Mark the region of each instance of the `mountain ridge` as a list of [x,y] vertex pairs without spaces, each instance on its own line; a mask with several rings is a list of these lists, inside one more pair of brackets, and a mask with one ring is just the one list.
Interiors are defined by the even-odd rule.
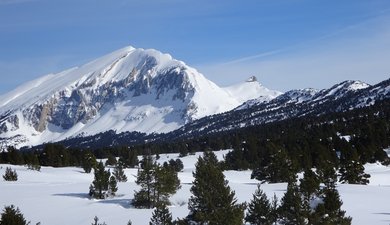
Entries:
[[359,81],[345,81],[335,85],[330,88],[321,90],[307,89],[295,90],[289,91],[267,102],[256,102],[256,100],[251,100],[232,110],[221,114],[205,117],[188,124],[170,133],[168,139],[174,139],[187,138],[195,136],[200,136],[222,132],[269,123],[281,121],[294,118],[299,118],[309,116],[319,116],[336,112],[343,112],[359,108],[362,108],[373,105],[378,101],[390,99],[390,78],[375,85],[369,85]]
[[[273,93],[265,87],[263,93],[256,92],[261,86],[258,82],[254,82],[251,88],[255,89],[250,95],[242,96],[234,96],[238,93],[229,92],[208,80],[195,69],[188,66],[183,62],[172,58],[169,54],[165,54],[153,49],[138,49],[128,46],[106,55],[81,66],[72,68],[56,74],[50,74],[20,86],[13,91],[3,95],[0,101],[0,138],[8,139],[9,143],[19,146],[28,145],[33,145],[60,140],[81,135],[92,135],[109,130],[113,130],[118,133],[128,131],[151,133],[155,132],[164,133],[177,129],[185,124],[205,116],[225,112],[237,107],[249,98],[259,97]],[[268,100],[274,96],[263,96]]]

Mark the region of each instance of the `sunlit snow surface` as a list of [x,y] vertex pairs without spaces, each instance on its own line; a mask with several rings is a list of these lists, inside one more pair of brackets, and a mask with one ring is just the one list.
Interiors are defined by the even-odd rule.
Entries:
[[[0,207],[12,204],[19,207],[26,218],[34,224],[40,221],[42,225],[83,225],[92,223],[94,216],[98,216],[101,222],[105,222],[109,225],[125,225],[130,218],[135,225],[148,225],[153,209],[135,209],[129,204],[138,186],[134,183],[137,169],[125,169],[129,182],[119,184],[119,189],[116,197],[104,200],[94,200],[89,198],[88,194],[89,186],[93,179],[93,174],[85,174],[81,168],[70,167],[66,168],[59,168],[43,167],[40,172],[30,170],[22,166],[11,166],[19,174],[19,180],[15,182],[0,181]],[[361,225],[373,224],[378,225],[388,225],[390,221],[390,207],[388,203],[390,196],[390,168],[377,164],[368,164],[365,171],[371,174],[370,185],[358,185],[338,184],[338,189],[344,204],[342,208],[347,211],[347,215],[353,217],[352,224]],[[197,159],[201,152],[181,159],[184,164],[184,170],[178,174],[182,183],[182,187],[171,199],[172,204],[169,208],[175,218],[182,218],[188,214],[187,203],[190,196],[190,189],[193,179],[192,172]],[[257,181],[250,179],[250,171],[226,171],[225,174],[231,188],[235,191],[239,202],[250,201],[252,194],[256,188]],[[270,198],[275,193],[280,199],[286,190],[286,183],[279,184],[263,184],[262,188]],[[178,154],[162,154],[159,163],[169,160],[178,158]],[[216,152],[218,159],[222,159],[227,150]],[[10,165],[1,165],[0,174],[4,174],[5,168]]]
[[[92,135],[110,130],[118,132],[135,131],[147,133],[165,133],[179,128],[188,122],[207,116],[232,110],[246,101],[255,98],[260,98],[262,102],[275,98],[280,92],[272,91],[262,86],[257,82],[245,82],[225,88],[221,88],[209,80],[195,69],[188,66],[183,62],[172,58],[169,54],[164,54],[154,49],[136,49],[129,46],[106,55],[84,65],[55,74],[50,74],[24,84],[10,92],[0,96],[0,137],[6,140],[2,145],[6,146],[11,145],[18,147],[39,145],[43,143],[59,141],[70,137]],[[174,72],[167,73],[173,69],[181,79],[173,78]],[[176,84],[175,79],[181,81]]]

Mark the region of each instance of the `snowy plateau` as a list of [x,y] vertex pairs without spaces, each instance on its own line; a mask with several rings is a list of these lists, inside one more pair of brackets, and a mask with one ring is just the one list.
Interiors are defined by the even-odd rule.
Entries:
[[[148,225],[153,209],[135,209],[129,203],[133,199],[134,191],[140,188],[134,183],[137,169],[124,169],[129,181],[125,183],[119,183],[119,189],[116,197],[103,200],[94,200],[89,198],[88,194],[89,186],[93,179],[93,174],[85,174],[81,168],[72,167],[62,168],[42,167],[40,172],[31,170],[21,166],[11,166],[19,175],[18,181],[14,182],[0,181],[0,206],[13,204],[19,207],[24,216],[34,224],[38,222],[45,225],[91,224],[95,216],[99,217],[100,221],[110,225],[126,225],[130,218],[135,225]],[[337,188],[343,202],[342,209],[346,211],[346,215],[353,217],[352,224],[357,225],[366,225],[370,224],[381,225],[389,225],[390,217],[388,200],[390,195],[390,168],[377,164],[366,164],[365,169],[371,176],[369,185],[338,184]],[[182,188],[170,199],[172,204],[169,208],[173,215],[173,219],[185,217],[188,213],[187,203],[190,196],[190,189],[193,179],[192,172],[197,159],[202,153],[192,155],[181,158],[184,164],[184,170],[178,174]],[[258,181],[250,179],[251,171],[225,171],[224,173],[231,187],[235,191],[238,202],[250,201],[257,185]],[[268,196],[272,197],[274,193],[280,199],[286,191],[287,183],[265,184],[261,186]],[[161,154],[158,163],[178,158],[178,154]],[[229,150],[215,152],[220,161]],[[0,165],[0,174],[4,174],[5,168],[11,165]]]
[[264,87],[253,77],[239,84],[223,88],[206,79],[203,75],[183,62],[173,59],[170,55],[151,49],[136,49],[132,47],[126,47],[81,66],[55,74],[50,74],[29,82],[4,95],[0,96],[0,140],[2,147],[13,145],[17,147],[38,145],[43,143],[60,141],[67,138],[92,135],[111,130],[116,132],[135,131],[147,133],[166,133],[177,129],[190,122],[203,117],[232,110],[250,99],[259,99],[259,101],[268,101],[278,96],[280,92],[270,90]]

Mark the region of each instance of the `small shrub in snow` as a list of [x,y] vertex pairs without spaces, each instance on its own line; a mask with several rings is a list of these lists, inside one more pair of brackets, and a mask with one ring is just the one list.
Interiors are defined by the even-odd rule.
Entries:
[[27,164],[27,168],[30,170],[40,171],[41,167],[39,164]]
[[101,223],[99,223],[99,219],[96,215],[94,218],[94,222],[90,225],[107,225],[105,222]]
[[9,167],[7,167],[5,171],[5,175],[4,173],[3,178],[6,181],[16,181],[18,180],[18,176],[15,170],[13,170]]

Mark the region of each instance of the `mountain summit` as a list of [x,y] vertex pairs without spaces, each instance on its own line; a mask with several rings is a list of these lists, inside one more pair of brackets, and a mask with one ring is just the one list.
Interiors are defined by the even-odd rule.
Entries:
[[4,142],[18,146],[35,145],[81,135],[91,135],[109,130],[115,130],[116,132],[135,131],[150,133],[155,132],[162,133],[174,130],[189,122],[206,116],[231,110],[249,99],[264,96],[267,100],[275,97],[280,93],[270,91],[262,86],[257,82],[251,82],[224,89],[211,82],[196,70],[188,66],[184,62],[173,59],[170,55],[151,49],[138,49],[131,47],[126,47],[81,66],[55,74],[50,74],[25,84],[2,96],[0,102],[0,137]]

